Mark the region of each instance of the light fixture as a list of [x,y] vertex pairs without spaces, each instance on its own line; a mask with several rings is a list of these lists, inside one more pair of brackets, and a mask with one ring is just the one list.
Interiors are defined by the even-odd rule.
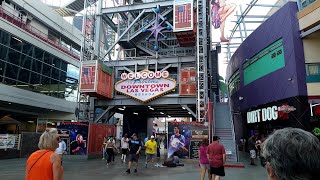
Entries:
[[149,108],[150,110],[154,110],[154,108]]
[[148,108],[151,108],[151,106],[148,106]]
[[9,102],[8,105],[9,103],[9,105],[13,103]]
[[188,114],[191,114],[189,111]]
[[160,112],[160,114],[165,114],[162,112]]
[[34,121],[28,121],[26,122],[33,123],[34,123]]
[[133,112],[133,114],[138,115],[138,114],[139,113]]
[[127,106],[123,106],[123,109],[127,108],[125,107]]
[[54,111],[52,109],[49,111]]
[[120,110],[124,111],[126,109],[122,108],[117,108]]
[[169,118],[172,118],[170,117],[172,116],[168,115]]
[[185,110],[187,108],[183,107],[181,108]]

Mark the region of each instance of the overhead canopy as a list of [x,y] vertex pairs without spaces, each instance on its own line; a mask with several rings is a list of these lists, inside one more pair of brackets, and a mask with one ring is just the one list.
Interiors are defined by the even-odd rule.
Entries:
[[0,124],[21,124],[21,122],[12,118],[8,115],[1,117],[0,120]]
[[[221,54],[219,58],[223,61],[219,63],[227,64],[231,58],[233,54],[245,39],[273,14],[284,5],[289,1],[287,0],[245,0],[241,1],[235,0],[226,1],[228,5],[229,4],[234,3],[236,6],[235,11],[231,15],[227,17],[226,22],[225,31],[225,37],[231,41],[227,42],[221,42]],[[213,40],[213,46],[217,45],[218,42]],[[212,34],[213,38],[216,34]],[[215,39],[220,40],[219,37]],[[217,30],[212,30],[215,32]]]

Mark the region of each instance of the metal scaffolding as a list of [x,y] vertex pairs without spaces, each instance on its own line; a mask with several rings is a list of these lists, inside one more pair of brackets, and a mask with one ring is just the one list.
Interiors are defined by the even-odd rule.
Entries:
[[197,64],[197,105],[196,103],[197,111],[197,121],[201,122],[205,122],[206,120],[206,109],[207,104],[208,94],[207,62],[208,55],[207,53],[208,49],[207,28],[207,13],[208,15],[207,1],[201,0],[197,0],[197,31],[196,50],[197,50],[196,54]]
[[257,28],[268,19],[271,15],[288,2],[288,0],[269,1],[261,0],[253,0],[244,6],[240,5],[238,9],[235,14],[235,20],[230,22],[234,23],[233,29],[229,30],[231,31],[230,38],[229,36],[230,41],[226,44],[222,44],[222,52],[224,53],[224,57],[223,62],[227,64],[230,60],[233,54],[245,39]]

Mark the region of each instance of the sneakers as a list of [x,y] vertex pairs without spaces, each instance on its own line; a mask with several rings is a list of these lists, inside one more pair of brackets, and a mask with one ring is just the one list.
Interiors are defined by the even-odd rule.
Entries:
[[135,169],[134,172],[137,173],[137,169]]
[[[130,169],[127,169],[126,173],[130,174]],[[136,170],[135,169],[135,171],[136,171]]]
[[105,158],[102,158],[102,160],[105,160]]

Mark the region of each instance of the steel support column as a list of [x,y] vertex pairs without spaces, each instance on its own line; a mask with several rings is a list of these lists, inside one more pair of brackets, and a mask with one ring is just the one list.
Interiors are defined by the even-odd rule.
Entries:
[[102,4],[102,0],[98,0],[97,4],[96,17],[96,25],[94,37],[94,47],[95,53],[97,56],[99,60],[100,58],[99,59],[100,54],[100,38],[103,24],[102,23],[102,17],[101,12]]

